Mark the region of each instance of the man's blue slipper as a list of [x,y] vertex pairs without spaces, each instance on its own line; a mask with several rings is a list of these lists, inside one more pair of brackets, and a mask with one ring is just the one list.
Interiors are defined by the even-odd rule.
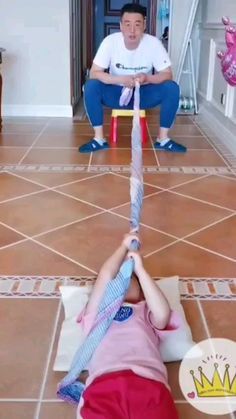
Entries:
[[102,145],[97,142],[96,140],[92,139],[87,143],[83,144],[80,148],[79,146],[79,152],[82,153],[88,153],[95,152],[100,150],[109,149],[110,147],[108,143],[109,142],[104,142]]
[[188,150],[187,149],[186,147],[182,145],[177,143],[171,139],[165,144],[163,145],[162,146],[160,142],[156,141],[154,144],[154,148],[159,151],[175,152],[180,153],[184,153]]

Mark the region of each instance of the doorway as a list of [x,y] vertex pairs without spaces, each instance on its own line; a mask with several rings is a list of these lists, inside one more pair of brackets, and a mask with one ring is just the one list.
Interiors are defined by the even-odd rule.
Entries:
[[171,1],[172,0],[158,0],[157,5],[157,26],[156,35],[162,42],[167,51],[168,51],[169,31],[170,21]]
[[85,81],[87,69],[91,65],[93,53],[93,18],[94,0],[70,0],[70,40],[71,84],[71,102],[73,109],[73,115],[80,105],[82,94],[83,85]]
[[[95,0],[95,4],[94,13],[95,17],[94,22],[94,56],[102,41],[105,37],[111,34],[120,30],[120,10],[127,2],[127,0],[120,0],[116,1],[108,0]],[[149,28],[150,12],[149,8],[150,0],[136,0],[128,2],[139,4],[147,8],[147,30],[149,33]]]

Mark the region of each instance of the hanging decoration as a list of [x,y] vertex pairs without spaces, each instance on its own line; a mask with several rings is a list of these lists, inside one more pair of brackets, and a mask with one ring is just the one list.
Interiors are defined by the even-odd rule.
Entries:
[[236,26],[232,26],[229,17],[223,17],[222,20],[223,23],[226,27],[225,38],[227,49],[225,52],[219,51],[217,54],[221,61],[221,67],[223,75],[226,81],[232,86],[236,86]]

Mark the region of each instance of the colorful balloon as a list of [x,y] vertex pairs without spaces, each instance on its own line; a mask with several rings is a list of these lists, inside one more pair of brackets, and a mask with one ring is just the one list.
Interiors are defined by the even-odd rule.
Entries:
[[222,19],[223,24],[226,26],[225,38],[227,49],[225,52],[219,51],[217,54],[221,61],[221,67],[223,75],[226,81],[232,86],[236,86],[236,27],[231,25],[230,20],[229,18],[224,16]]

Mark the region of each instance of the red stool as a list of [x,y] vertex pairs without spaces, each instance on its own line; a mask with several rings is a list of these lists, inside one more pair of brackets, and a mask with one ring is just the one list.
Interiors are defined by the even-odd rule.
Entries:
[[[110,142],[114,144],[117,143],[118,120],[118,117],[121,116],[125,117],[128,116],[133,116],[134,114],[134,110],[112,109],[111,123],[110,138]],[[145,110],[140,110],[139,112],[141,129],[142,137],[142,142],[143,144],[147,143],[148,137],[148,130],[147,125],[146,114]]]

